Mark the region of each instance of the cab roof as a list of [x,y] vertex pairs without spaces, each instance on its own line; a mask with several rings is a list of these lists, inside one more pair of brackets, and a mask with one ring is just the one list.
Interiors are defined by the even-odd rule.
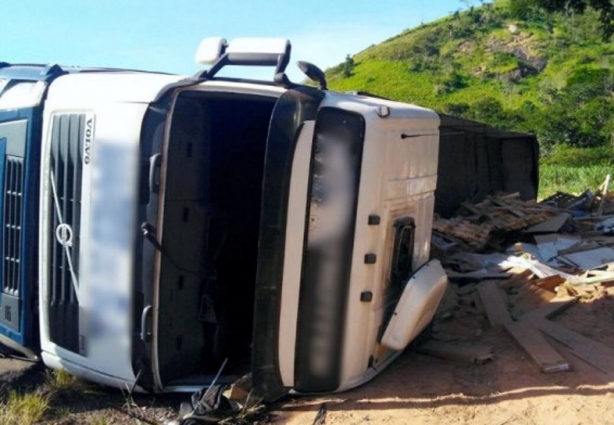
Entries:
[[[0,61],[0,78],[4,79],[13,80],[42,81],[50,81],[62,75],[74,73],[109,72],[123,72],[144,73],[149,74],[152,72],[146,71],[115,68],[67,66],[55,64],[13,64]],[[155,73],[159,75],[164,73]]]

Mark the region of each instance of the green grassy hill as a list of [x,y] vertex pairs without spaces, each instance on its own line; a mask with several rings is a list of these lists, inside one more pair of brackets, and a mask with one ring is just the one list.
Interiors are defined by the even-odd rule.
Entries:
[[339,90],[361,90],[480,121],[504,128],[536,133],[540,141],[543,155],[570,156],[568,147],[611,147],[614,125],[614,43],[603,41],[596,12],[589,10],[584,15],[568,16],[547,14],[521,5],[522,1],[499,0],[404,32],[380,44],[372,46],[327,71],[330,87]]

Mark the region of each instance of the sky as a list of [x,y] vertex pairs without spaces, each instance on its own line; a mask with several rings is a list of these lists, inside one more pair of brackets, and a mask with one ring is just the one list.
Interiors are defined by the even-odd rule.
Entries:
[[342,62],[347,54],[353,55],[370,46],[385,40],[405,30],[447,15],[470,4],[471,0],[312,0],[307,1],[287,0],[106,0],[0,0],[0,61],[12,63],[56,63],[68,65],[117,67],[169,72],[190,75],[203,68],[194,62],[194,53],[202,38],[216,36],[231,40],[238,37],[280,37],[289,39],[292,44],[292,58],[288,73],[291,79],[300,80],[304,78],[293,63],[298,60],[310,61],[324,69]]

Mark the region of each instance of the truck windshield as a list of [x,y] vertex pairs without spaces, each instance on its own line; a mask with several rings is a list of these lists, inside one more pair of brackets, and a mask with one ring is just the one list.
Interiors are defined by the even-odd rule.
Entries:
[[0,110],[5,110],[36,106],[40,104],[46,85],[43,81],[20,81],[0,79]]

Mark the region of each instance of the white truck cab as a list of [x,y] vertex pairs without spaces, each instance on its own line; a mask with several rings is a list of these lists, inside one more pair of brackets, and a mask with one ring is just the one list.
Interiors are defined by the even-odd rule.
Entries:
[[[136,72],[75,74],[59,77],[50,88],[44,112],[40,239],[41,346],[44,363],[100,383],[154,392],[193,391],[209,384],[223,363],[222,383],[251,372],[258,393],[270,401],[289,391],[306,393],[343,391],[368,381],[392,361],[429,322],[448,282],[438,261],[428,261],[438,159],[439,117],[431,110],[372,97],[328,91],[322,72],[311,64],[300,63],[301,69],[320,83],[320,89],[291,83],[284,74],[291,50],[288,40],[206,39],[196,57],[212,66],[192,78]],[[276,66],[273,83],[216,77],[218,70],[233,65]]]

